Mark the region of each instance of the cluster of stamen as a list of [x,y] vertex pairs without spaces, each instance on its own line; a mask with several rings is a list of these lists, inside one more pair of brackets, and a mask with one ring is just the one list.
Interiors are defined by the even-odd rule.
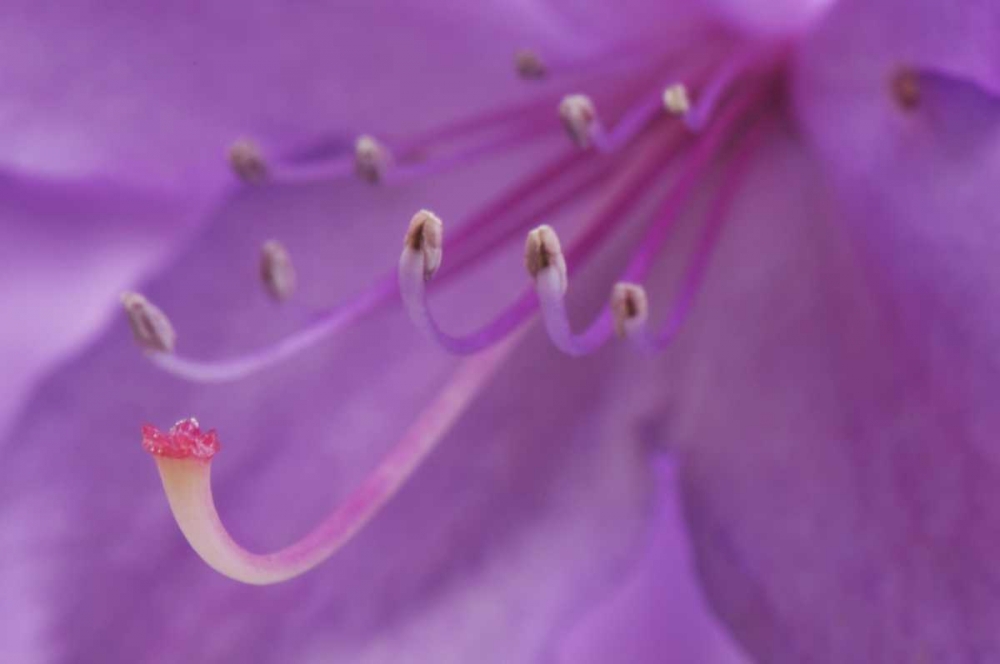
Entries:
[[[601,105],[616,122],[605,127],[591,95],[571,94],[503,109],[496,109],[397,143],[385,144],[365,133],[356,140],[353,150],[322,163],[266,163],[255,143],[241,138],[229,151],[230,166],[240,179],[249,183],[313,181],[349,177],[389,186],[527,145],[562,125],[573,146],[520,181],[456,227],[446,240],[442,219],[427,210],[418,210],[406,226],[399,264],[371,287],[272,346],[246,356],[217,361],[185,358],[173,354],[176,336],[165,314],[140,295],[129,292],[122,298],[135,338],[159,368],[199,383],[242,379],[303,350],[399,298],[418,330],[448,352],[469,356],[455,378],[347,502],[302,542],[268,557],[249,554],[230,539],[213,508],[207,464],[185,465],[184,460],[209,461],[220,447],[214,431],[203,434],[195,420],[180,421],[165,434],[150,426],[143,427],[143,447],[156,457],[172,509],[185,535],[203,558],[225,574],[250,583],[271,583],[299,574],[335,551],[370,518],[423,459],[503,360],[532,319],[539,316],[555,348],[574,356],[591,354],[618,336],[647,351],[665,349],[687,316],[752,149],[761,110],[772,101],[772,55],[744,48],[722,58],[712,49],[689,62],[677,63],[662,82],[641,96],[607,94]],[[442,329],[428,302],[428,288],[460,276],[504,242],[525,237],[526,285],[520,296],[479,329],[458,336]],[[720,165],[723,176],[670,315],[661,330],[650,330],[646,283],[675,223],[713,165]],[[565,304],[572,272],[587,265],[642,201],[656,202],[659,212],[645,223],[643,233],[624,270],[609,288],[605,308],[584,331],[574,333]],[[261,247],[260,278],[268,295],[280,303],[293,296],[297,278],[289,251],[272,239]],[[564,249],[554,226],[544,223],[582,196],[597,199],[588,222]],[[536,52],[522,49],[515,56],[515,73],[544,88],[572,68],[551,66]],[[669,190],[659,191],[656,182],[670,182]]]

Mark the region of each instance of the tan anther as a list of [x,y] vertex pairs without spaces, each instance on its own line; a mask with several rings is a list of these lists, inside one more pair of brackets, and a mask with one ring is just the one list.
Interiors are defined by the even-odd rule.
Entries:
[[644,324],[648,316],[648,301],[645,290],[639,285],[630,283],[620,282],[613,287],[610,304],[614,320],[615,330],[618,336],[624,338],[635,328]]
[[584,149],[590,147],[592,140],[592,134],[598,122],[598,117],[596,109],[591,99],[585,95],[576,94],[567,96],[562,100],[559,106],[559,115],[567,132],[575,145]]
[[368,182],[376,184],[382,181],[392,161],[390,152],[381,142],[369,135],[362,135],[355,142],[355,170],[357,175]]
[[542,225],[533,230],[528,234],[525,247],[525,263],[527,270],[535,280],[544,269],[555,269],[559,280],[560,292],[565,292],[568,286],[567,267],[558,237],[552,226]]
[[176,334],[167,316],[157,307],[151,303],[142,295],[132,292],[126,292],[121,295],[121,300],[128,317],[129,323],[136,341],[143,349],[161,352],[173,352]]
[[421,210],[412,217],[403,244],[412,251],[421,252],[423,256],[424,276],[426,280],[430,280],[438,270],[441,264],[443,251],[443,222],[432,212],[425,210]]
[[687,89],[683,84],[677,83],[666,88],[663,94],[663,101],[665,109],[673,115],[681,116],[686,114],[690,109],[690,101]]
[[268,240],[261,246],[260,273],[263,284],[270,295],[277,301],[284,301],[293,294],[296,286],[296,273],[290,255],[284,245],[275,240]]
[[268,173],[267,164],[257,144],[246,138],[237,139],[229,148],[227,155],[232,170],[242,181],[252,184],[258,184],[266,180]]

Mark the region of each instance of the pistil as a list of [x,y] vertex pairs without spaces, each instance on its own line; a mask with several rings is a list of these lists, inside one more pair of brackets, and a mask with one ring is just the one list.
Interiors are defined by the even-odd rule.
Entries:
[[486,352],[469,359],[457,369],[447,384],[373,470],[329,516],[301,540],[276,552],[264,554],[252,553],[233,540],[217,513],[211,483],[211,463],[220,446],[214,431],[202,434],[196,420],[181,421],[166,434],[148,425],[143,428],[143,447],[154,457],[173,516],[190,545],[207,564],[225,576],[248,584],[267,585],[291,579],[313,568],[341,549],[386,503],[417,469],[498,370],[517,343],[519,337],[515,336]]

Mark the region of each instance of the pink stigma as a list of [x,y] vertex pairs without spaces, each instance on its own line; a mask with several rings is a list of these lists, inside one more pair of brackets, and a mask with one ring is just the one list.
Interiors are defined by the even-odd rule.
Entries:
[[215,429],[202,433],[198,421],[194,418],[178,421],[168,432],[164,433],[152,425],[147,424],[142,427],[142,447],[153,456],[175,459],[186,459],[191,458],[207,461],[211,460],[220,449],[220,445]]

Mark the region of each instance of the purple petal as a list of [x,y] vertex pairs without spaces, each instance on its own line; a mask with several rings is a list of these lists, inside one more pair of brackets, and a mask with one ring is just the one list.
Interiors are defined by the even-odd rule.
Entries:
[[[998,364],[995,209],[998,166],[995,138],[987,133],[980,148],[959,157],[948,143],[955,134],[934,131],[921,106],[910,112],[890,103],[885,87],[851,87],[851,39],[872,15],[845,11],[832,24],[845,30],[824,71],[844,86],[797,100],[813,138],[826,158],[789,146],[763,158],[718,256],[717,263],[671,377],[681,385],[675,434],[683,458],[687,508],[707,589],[715,607],[754,657],[773,662],[991,661],[1000,656],[1000,596],[996,563],[1000,514],[993,499],[999,476],[995,436],[1000,416],[995,404]],[[814,93],[818,84],[804,68],[798,94]],[[918,7],[895,17],[905,24]],[[821,99],[842,104],[821,111]],[[981,91],[974,114],[982,118]]]

